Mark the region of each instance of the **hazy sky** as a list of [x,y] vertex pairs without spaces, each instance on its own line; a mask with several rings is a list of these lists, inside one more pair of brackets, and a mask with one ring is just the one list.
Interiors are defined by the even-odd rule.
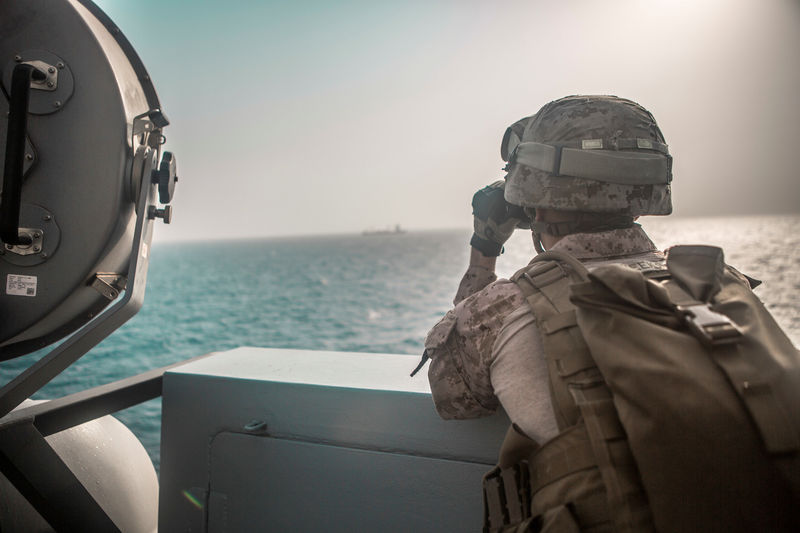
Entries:
[[673,200],[676,215],[800,212],[800,101],[800,3],[796,0],[751,0],[479,1],[467,0],[385,1],[96,0],[130,39],[150,72],[171,125],[166,129],[167,148],[176,154],[180,178],[175,194],[173,225],[158,227],[156,240],[247,238],[255,236],[353,232],[396,224],[413,229],[471,226],[470,199],[475,189],[502,177],[499,143],[506,126],[535,112],[546,102],[570,94],[614,94],[638,101],[654,113],[674,156]]

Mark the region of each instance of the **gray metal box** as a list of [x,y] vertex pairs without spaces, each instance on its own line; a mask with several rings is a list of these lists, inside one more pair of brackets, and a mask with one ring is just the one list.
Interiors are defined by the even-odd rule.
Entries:
[[418,360],[413,356],[248,348],[239,348],[179,367],[164,376],[159,530],[164,531],[471,531],[480,529],[483,509],[480,478],[493,464],[509,421],[503,413],[484,419],[465,421],[442,421],[434,411],[426,376],[407,377]]

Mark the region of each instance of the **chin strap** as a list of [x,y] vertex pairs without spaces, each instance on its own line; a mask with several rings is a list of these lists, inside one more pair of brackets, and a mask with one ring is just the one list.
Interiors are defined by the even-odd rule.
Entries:
[[627,228],[634,226],[634,217],[627,215],[608,215],[593,213],[577,213],[575,219],[569,221],[553,222],[535,221],[531,216],[531,226],[534,247],[537,252],[542,254],[545,250],[542,244],[541,234],[546,234],[559,237],[577,233],[594,233]]
[[559,222],[553,222],[535,221],[530,224],[534,233],[540,235],[544,233],[554,236],[563,236],[576,233],[594,233],[632,227],[634,224],[634,220],[632,216],[624,215],[608,215],[600,217],[593,213],[578,213],[576,218],[572,220]]
[[533,226],[534,222],[532,224],[533,243],[535,249],[538,254],[544,253],[545,251],[541,241],[541,233]]

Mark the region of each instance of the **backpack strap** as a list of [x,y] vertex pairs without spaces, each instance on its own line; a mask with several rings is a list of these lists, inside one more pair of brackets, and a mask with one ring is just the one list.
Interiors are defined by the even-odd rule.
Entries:
[[[616,531],[630,532],[652,530],[652,519],[636,466],[614,406],[612,396],[596,366],[588,347],[577,325],[575,307],[569,300],[571,282],[588,280],[588,271],[577,259],[563,252],[550,251],[538,255],[528,267],[519,271],[511,278],[521,289],[534,315],[540,331],[549,374],[552,397],[559,427],[563,435],[566,428],[582,423],[588,436],[588,450],[581,455],[589,453],[600,472],[606,494],[608,509]],[[536,465],[546,468],[547,462],[538,461],[534,454],[529,461],[532,481],[540,476]]]
[[[582,279],[586,271],[585,267],[568,255],[550,251],[538,255],[531,264],[515,273],[511,278],[519,287],[532,310],[542,337],[549,375],[551,397],[558,427],[562,430],[577,423],[580,414],[567,385],[566,379],[577,374],[595,369],[595,365],[583,338],[577,328],[575,308],[569,299],[570,274]],[[554,334],[558,340],[560,350],[548,350],[549,339]],[[564,264],[572,266],[574,270],[566,271]],[[564,256],[569,257],[564,262],[558,262]]]

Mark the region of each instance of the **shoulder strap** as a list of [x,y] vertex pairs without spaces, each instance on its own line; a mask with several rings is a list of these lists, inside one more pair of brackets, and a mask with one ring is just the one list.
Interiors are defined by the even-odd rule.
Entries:
[[569,287],[573,282],[586,281],[589,273],[577,259],[565,253],[549,251],[538,255],[529,266],[517,272],[511,279],[520,287],[535,317],[540,331],[549,373],[552,399],[559,427],[562,431],[583,422],[589,437],[592,454],[602,477],[615,530],[628,532],[652,530],[652,519],[636,466],[614,406],[611,394],[594,362],[590,351],[578,327],[575,307],[569,300]]
[[575,375],[596,368],[581,333],[577,330],[575,307],[569,300],[569,286],[573,281],[584,280],[587,274],[586,268],[569,254],[550,251],[538,255],[530,264],[513,275],[511,279],[519,286],[534,315],[541,334],[548,369],[551,395],[559,429],[563,430],[575,424],[580,414],[569,390],[566,379]]

